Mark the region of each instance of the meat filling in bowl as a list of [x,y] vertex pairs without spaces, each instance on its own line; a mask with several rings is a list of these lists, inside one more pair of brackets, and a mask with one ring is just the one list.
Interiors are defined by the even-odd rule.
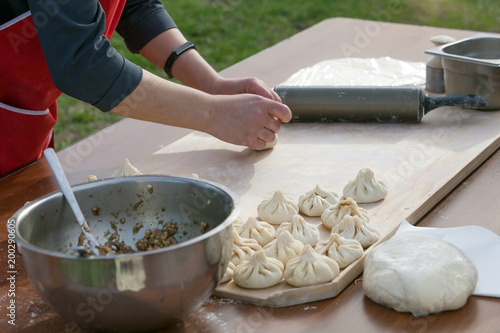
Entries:
[[[177,240],[174,237],[178,230],[177,224],[166,222],[161,229],[150,229],[145,231],[145,235],[135,243],[137,251],[127,244],[122,240],[120,240],[120,236],[116,230],[109,237],[106,243],[99,247],[99,254],[102,255],[123,254],[154,250],[155,249],[163,248],[172,245],[177,244]],[[85,239],[80,237],[79,244]]]

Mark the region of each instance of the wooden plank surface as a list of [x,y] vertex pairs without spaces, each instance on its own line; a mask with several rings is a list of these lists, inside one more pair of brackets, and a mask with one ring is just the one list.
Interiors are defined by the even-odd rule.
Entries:
[[[227,144],[202,133],[191,133],[135,164],[143,173],[189,175],[195,173],[201,178],[218,182],[234,191],[241,200],[243,221],[250,216],[257,216],[257,207],[260,202],[271,197],[275,190],[280,189],[288,196],[297,201],[299,196],[314,188],[317,184],[342,196],[342,188],[356,176],[359,169],[368,167],[375,171],[375,177],[388,185],[389,193],[382,202],[360,205],[369,211],[371,224],[376,226],[381,236],[379,241],[383,241],[393,234],[404,218],[414,224],[478,165],[500,146],[500,113],[465,110],[455,107],[446,107],[428,114],[423,122],[418,124],[286,124],[279,136],[279,144],[272,150],[260,152]],[[294,288],[283,282],[274,287],[260,290],[246,290],[232,283],[220,285],[215,294],[268,306],[287,306],[336,296],[361,273],[363,261],[359,260],[344,270],[332,283],[306,288]],[[328,238],[328,230],[321,225],[319,218],[306,218],[307,221],[319,225],[323,238]]]
[[[122,144],[130,149],[117,152],[104,145],[96,145],[91,154],[75,167],[68,165],[71,177],[77,177],[84,182],[89,172],[105,178],[111,174],[110,159],[96,160],[101,153],[117,155],[115,169],[126,156],[144,173],[184,175],[198,174],[200,177],[221,183],[236,192],[243,204],[242,217],[255,216],[257,205],[279,188],[295,199],[318,184],[341,194],[343,186],[356,175],[360,168],[370,167],[379,179],[386,182],[390,188],[389,196],[382,202],[365,206],[369,211],[372,223],[378,227],[382,241],[390,237],[403,219],[415,223],[499,147],[500,113],[469,111],[460,108],[447,107],[432,111],[418,124],[286,124],[280,134],[280,143],[273,151],[257,152],[225,143],[204,134],[139,122],[133,135],[124,135]],[[347,19],[341,19],[324,21],[223,71],[223,75],[230,77],[257,76],[271,86],[277,85],[299,70],[325,60],[349,57],[389,57],[410,61],[424,61],[430,57],[423,52],[432,46],[428,39],[439,33],[445,33],[457,39],[471,36],[474,32],[421,27],[417,31],[409,25]],[[334,297],[362,272],[362,259],[345,269],[331,284],[299,289],[291,288],[285,282],[263,291],[245,290],[230,283],[219,287],[215,294],[270,306],[283,306]],[[164,131],[176,132],[175,139],[164,143],[158,140]],[[77,145],[69,151],[61,153],[63,160],[67,160],[70,153],[87,151]],[[132,128],[135,121],[127,120],[116,126]],[[128,133],[126,129],[108,129],[114,138],[117,133]],[[317,219],[308,219],[313,223],[320,224]],[[409,47],[420,52],[407,52]],[[323,230],[323,238],[327,237],[327,232]],[[98,138],[93,142],[106,140]]]
[[[198,310],[188,315],[179,325],[159,330],[157,332],[273,332],[280,329],[289,332],[329,332],[333,330],[340,332],[498,332],[500,304],[498,299],[472,296],[462,309],[419,318],[378,305],[365,297],[360,284],[353,282],[335,298],[282,308],[263,307],[224,298],[212,297]],[[339,18],[332,18],[316,25],[223,71],[227,77],[258,76],[271,86],[281,82],[297,70],[322,60],[345,57],[340,48],[341,43],[354,45],[357,34],[371,26],[381,26],[380,31],[373,34],[365,44],[358,44],[360,52],[352,56],[374,57],[387,56],[410,61],[425,61],[428,57],[420,51],[432,46],[428,40],[434,35],[445,34],[458,38],[468,37],[476,32]],[[134,164],[140,164],[143,159],[152,157],[153,153],[183,137],[191,132],[166,126],[155,125],[127,119],[87,138],[58,153],[73,184],[86,181],[89,172],[105,178],[119,167],[125,157],[129,157]],[[498,152],[440,202],[440,198],[452,189],[452,183],[444,181],[443,191],[422,199],[432,206],[438,203],[417,225],[447,227],[475,224],[480,225],[500,234],[498,197],[500,197],[500,153]],[[59,316],[38,295],[29,281],[19,255],[16,259],[18,273],[16,279],[16,332],[84,332],[81,328]],[[42,160],[13,175],[0,180],[0,217],[4,222],[27,201],[32,200],[57,189],[57,185],[46,162]],[[479,161],[494,150],[495,143],[483,151],[482,155],[468,162],[459,178],[474,170]],[[0,232],[0,249],[4,254],[7,250],[7,233],[4,227]],[[9,285],[4,283],[0,285],[1,295],[6,295]],[[12,331],[3,320],[0,324],[0,331]],[[6,281],[6,271],[0,274],[0,281]],[[418,214],[409,216],[416,221],[421,218]],[[5,316],[5,307],[0,307],[0,315]],[[165,158],[157,162],[170,163]],[[443,149],[450,149],[446,143]],[[5,262],[2,255],[0,263]]]

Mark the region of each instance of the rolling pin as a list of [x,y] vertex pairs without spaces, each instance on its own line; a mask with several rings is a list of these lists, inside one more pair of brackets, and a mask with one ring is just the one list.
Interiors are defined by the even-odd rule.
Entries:
[[414,86],[402,87],[376,87],[372,86],[362,87],[347,86],[343,87],[333,86],[277,86],[273,89],[281,98],[283,103],[289,107],[292,113],[292,122],[366,122],[405,123],[420,122],[423,116],[432,110],[442,106],[460,106],[473,109],[486,106],[487,102],[484,98],[476,95],[454,95],[439,97],[433,97],[425,94],[422,88]]

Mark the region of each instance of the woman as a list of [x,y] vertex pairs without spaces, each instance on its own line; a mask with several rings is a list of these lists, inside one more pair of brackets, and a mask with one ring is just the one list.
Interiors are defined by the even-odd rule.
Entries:
[[[89,0],[85,1],[65,0],[6,0],[0,5],[0,122],[2,129],[0,136],[0,178],[42,157],[44,148],[53,147],[53,127],[57,119],[56,100],[62,92],[91,104],[103,111],[142,120],[203,131],[227,142],[256,149],[263,149],[266,143],[273,141],[283,122],[289,122],[291,115],[290,110],[282,104],[278,95],[257,78],[225,79],[213,70],[199,54],[193,44],[187,41],[163,7],[161,0]],[[165,70],[170,77],[175,77],[185,85],[180,85],[153,75],[125,59],[110,45],[109,40],[115,29],[123,36],[127,47]]]

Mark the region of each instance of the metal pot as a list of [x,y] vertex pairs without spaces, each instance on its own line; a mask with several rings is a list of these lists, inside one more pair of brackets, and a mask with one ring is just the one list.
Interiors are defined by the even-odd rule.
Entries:
[[445,91],[447,95],[458,94],[473,94],[478,95],[487,100],[488,104],[483,110],[500,110],[500,38],[494,36],[482,34],[479,34],[474,36],[439,46],[433,49],[425,51],[427,53],[442,57],[442,62],[444,71]]
[[[105,242],[110,233],[117,231],[126,244],[132,244],[144,236],[145,230],[158,227],[162,222],[176,222],[179,229],[176,235],[179,243],[165,248],[138,253],[82,258],[77,257],[70,251],[77,245],[81,231],[62,193],[58,191],[28,203],[11,217],[16,221],[16,241],[20,249],[28,276],[39,293],[60,315],[84,327],[100,330],[123,332],[150,331],[177,322],[201,305],[212,293],[224,273],[232,251],[232,240],[231,225],[239,213],[240,207],[239,200],[232,192],[220,185],[207,181],[190,178],[163,176],[137,176],[102,180],[74,186],[73,190],[95,237],[101,245]],[[144,226],[138,230],[138,223]]]

